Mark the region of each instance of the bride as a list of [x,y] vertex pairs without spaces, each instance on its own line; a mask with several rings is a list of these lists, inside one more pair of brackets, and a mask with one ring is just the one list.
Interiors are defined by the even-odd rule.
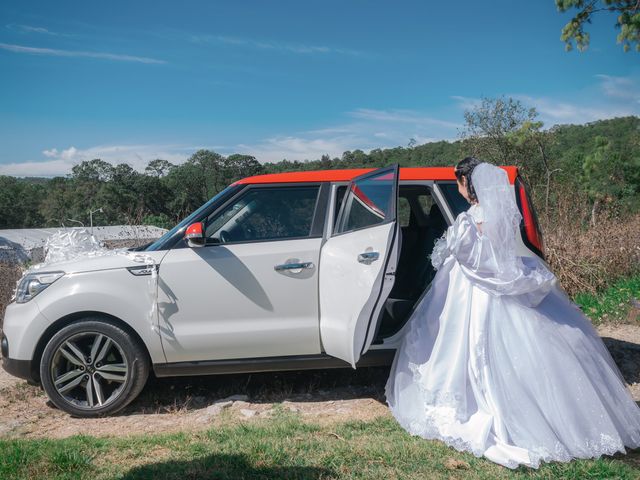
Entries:
[[419,303],[409,321],[408,331],[396,353],[385,388],[386,398],[392,413],[402,427],[410,433],[424,438],[441,440],[460,451],[464,450],[510,468],[522,465],[538,468],[541,461],[568,461],[574,458],[592,458],[640,447],[640,409],[633,400],[612,358],[590,322],[557,283],[555,277],[538,257],[518,257],[515,251],[520,217],[505,170],[470,157],[460,161],[455,170],[460,192],[471,204],[469,210],[460,214],[435,246],[431,258],[437,273],[428,292]]

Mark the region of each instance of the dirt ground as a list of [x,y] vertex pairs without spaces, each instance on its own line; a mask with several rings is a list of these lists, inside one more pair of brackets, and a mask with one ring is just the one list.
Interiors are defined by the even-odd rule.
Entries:
[[[49,437],[58,438],[81,434],[97,436],[123,436],[147,433],[161,433],[212,428],[216,425],[250,421],[271,416],[280,408],[296,412],[303,420],[323,424],[353,420],[369,420],[379,416],[391,415],[384,400],[384,387],[389,371],[388,366],[373,368],[229,375],[165,379],[150,379],[141,396],[116,417],[93,419],[73,418],[55,408],[40,389],[10,376],[0,369],[0,437]],[[622,371],[636,401],[640,403],[640,325],[607,325],[599,328],[599,332]]]

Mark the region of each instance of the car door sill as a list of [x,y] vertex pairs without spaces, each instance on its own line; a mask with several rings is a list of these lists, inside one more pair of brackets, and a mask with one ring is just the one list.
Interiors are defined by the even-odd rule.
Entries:
[[[159,377],[210,375],[219,374],[267,372],[272,371],[301,370],[332,368],[351,368],[350,364],[344,361],[325,354],[316,354],[312,355],[304,355],[269,357],[242,359],[231,359],[204,361],[165,363],[153,364],[155,375]],[[358,367],[391,365],[395,354],[395,349],[377,349],[368,351],[357,363]]]

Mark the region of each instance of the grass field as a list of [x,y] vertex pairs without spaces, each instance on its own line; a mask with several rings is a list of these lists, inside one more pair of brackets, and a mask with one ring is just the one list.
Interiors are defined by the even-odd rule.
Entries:
[[615,282],[611,286],[600,293],[595,295],[584,293],[578,293],[575,297],[575,301],[592,321],[596,325],[605,322],[619,322],[634,323],[640,321],[638,313],[640,310],[640,274],[630,278],[622,279]]
[[[522,468],[512,471],[466,453],[460,453],[442,443],[410,436],[390,416],[380,417],[372,421],[353,421],[324,426],[303,422],[299,414],[276,405],[275,417],[246,422],[231,417],[223,410],[221,426],[214,429],[180,433],[99,438],[88,436],[76,436],[64,439],[0,439],[0,480],[79,479],[220,479],[491,479],[640,479],[640,450],[596,460],[575,461],[567,464],[545,464],[538,470]],[[618,282],[597,296],[580,294],[575,300],[595,323],[640,321],[636,303],[640,298],[640,276]]]
[[612,458],[544,465],[538,470],[522,468],[512,471],[466,453],[460,453],[442,444],[410,436],[391,418],[383,417],[371,422],[350,422],[331,427],[322,427],[301,422],[295,413],[280,411],[275,418],[249,424],[233,424],[214,430],[196,433],[99,439],[86,436],[78,436],[62,440],[0,440],[0,478],[7,479],[200,479],[431,479],[498,479],[502,478],[553,479],[640,479],[640,451]]

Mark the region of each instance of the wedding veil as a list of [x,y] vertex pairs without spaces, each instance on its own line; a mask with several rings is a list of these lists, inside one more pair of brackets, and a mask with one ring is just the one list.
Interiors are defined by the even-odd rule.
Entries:
[[500,272],[507,277],[518,274],[520,270],[518,259],[516,255],[516,237],[522,217],[516,204],[506,171],[494,165],[482,162],[474,168],[471,175],[471,180],[477,196],[478,202],[484,216],[484,220],[481,227],[483,235],[487,236],[492,245]]

